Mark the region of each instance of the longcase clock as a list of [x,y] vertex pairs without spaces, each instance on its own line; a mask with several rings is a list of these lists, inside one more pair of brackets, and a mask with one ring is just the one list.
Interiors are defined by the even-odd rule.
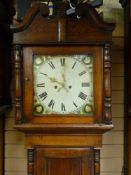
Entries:
[[54,2],[53,15],[49,15],[48,5],[35,1],[26,15],[24,20],[20,25],[11,27],[14,34],[14,43],[16,50],[15,62],[16,78],[16,120],[15,128],[25,133],[25,143],[28,149],[28,174],[37,175],[70,175],[68,174],[77,175],[95,175],[100,173],[99,166],[99,162],[100,158],[99,151],[102,146],[102,134],[107,131],[113,128],[111,116],[111,93],[110,80],[111,64],[110,49],[112,33],[115,24],[109,24],[104,22],[92,6],[85,4],[79,4],[76,8],[73,16],[66,13],[70,6],[66,3]]

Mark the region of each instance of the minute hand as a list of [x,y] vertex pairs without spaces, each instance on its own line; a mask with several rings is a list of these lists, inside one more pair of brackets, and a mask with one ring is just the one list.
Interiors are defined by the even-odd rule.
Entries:
[[62,80],[63,78],[62,86],[58,89],[58,93],[62,88],[66,90],[66,92],[70,92],[69,91],[66,87],[65,81],[66,82],[65,78],[65,74],[62,74]]

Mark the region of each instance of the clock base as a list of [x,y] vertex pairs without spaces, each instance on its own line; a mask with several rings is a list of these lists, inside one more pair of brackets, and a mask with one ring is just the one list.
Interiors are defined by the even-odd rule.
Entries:
[[56,175],[54,174],[61,175],[90,175],[99,175],[100,173],[100,151],[99,149],[95,149],[92,147],[85,148],[79,147],[71,148],[73,147],[43,147],[37,146],[33,148],[35,149],[28,149],[28,175],[36,175],[34,174],[43,175]]

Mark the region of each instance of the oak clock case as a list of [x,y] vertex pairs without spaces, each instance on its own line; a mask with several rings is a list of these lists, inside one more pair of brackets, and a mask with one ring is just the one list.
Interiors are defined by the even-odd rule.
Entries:
[[48,15],[48,6],[41,2],[34,2],[26,17],[20,25],[11,27],[14,33],[15,57],[16,89],[16,107],[15,128],[25,133],[25,144],[28,150],[28,174],[37,175],[67,175],[71,174],[74,175],[78,174],[85,175],[100,175],[100,149],[102,146],[102,134],[113,128],[111,116],[111,87],[110,83],[111,65],[110,49],[112,33],[115,24],[110,24],[103,22],[94,8],[88,4],[80,4],[77,6],[73,16],[67,14],[67,8],[69,8],[69,4],[55,1],[54,14],[51,18]]
[[[95,99],[98,98],[98,94],[94,87],[101,89],[99,92],[102,97],[102,60],[99,59],[102,53],[101,49],[97,47],[96,48],[80,47],[75,47],[39,47],[25,48],[23,53],[24,75],[26,80],[24,86],[24,116],[30,117],[33,122],[39,122],[39,120],[45,122],[55,122],[56,118],[61,124],[63,117],[67,118],[65,122],[71,123],[72,119],[77,123],[92,123],[100,115],[98,111],[99,110],[102,110],[102,98],[99,98],[99,102],[101,105],[98,110],[98,104]],[[29,90],[28,97],[27,95],[28,89]],[[30,65],[31,70],[27,65]],[[30,101],[27,99],[33,99]]]

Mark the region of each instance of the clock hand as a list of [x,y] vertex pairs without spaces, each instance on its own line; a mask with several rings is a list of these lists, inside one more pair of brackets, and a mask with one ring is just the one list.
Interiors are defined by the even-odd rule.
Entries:
[[60,85],[61,86],[63,86],[63,82],[58,81],[57,79],[53,77],[50,77],[46,74],[42,74],[45,75],[51,82],[55,83],[54,82]]
[[50,79],[51,81],[56,83],[60,85],[61,86],[58,90],[58,92],[63,88],[67,91],[65,92],[69,92],[67,88],[65,86],[65,82],[60,82],[54,78],[52,76]]
[[68,91],[68,90],[65,86],[65,74],[63,72],[61,76],[62,76],[62,86],[58,89],[58,93],[63,87],[66,91],[67,93]]
[[70,92],[69,91],[65,86],[65,84],[62,85],[64,86],[62,86],[58,89],[58,93],[62,88],[66,90],[66,92]]
[[65,92],[69,92],[67,88],[65,86],[65,78],[64,74],[62,74],[63,80],[63,82],[58,81],[56,78],[52,77],[50,77],[46,74],[44,74],[51,82],[59,84],[61,86],[58,90],[58,92],[63,88],[67,91]]
[[53,77],[48,78],[52,81],[50,82],[54,82],[60,85],[61,86],[63,86],[63,82],[59,82],[58,80]]
[[65,74],[63,72],[62,76],[63,82],[64,84],[66,82],[65,78]]

